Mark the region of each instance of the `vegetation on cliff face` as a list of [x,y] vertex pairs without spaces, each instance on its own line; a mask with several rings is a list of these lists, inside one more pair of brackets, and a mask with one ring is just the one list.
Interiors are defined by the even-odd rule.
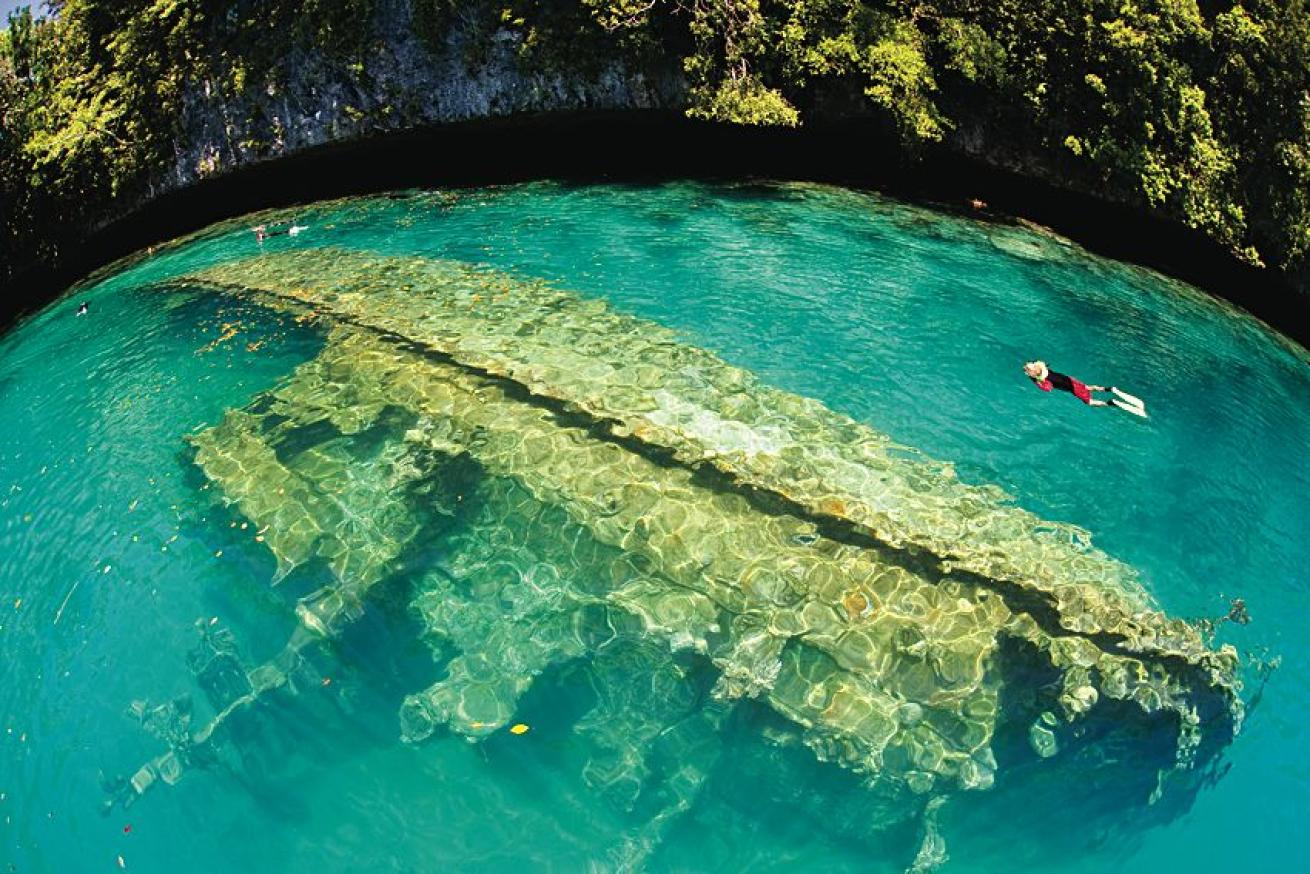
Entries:
[[275,83],[280,59],[292,48],[323,52],[357,75],[366,75],[379,13],[410,9],[415,33],[433,53],[444,52],[455,29],[471,64],[497,39],[510,39],[525,69],[584,72],[617,61],[634,68],[674,58],[686,73],[688,115],[734,123],[795,126],[816,118],[857,114],[884,119],[911,152],[939,141],[958,149],[977,142],[1074,183],[1159,210],[1210,235],[1242,257],[1287,271],[1303,268],[1310,245],[1310,14],[1301,0],[462,0],[75,0],[54,0],[40,20],[21,10],[0,37],[0,279],[32,257],[50,258],[94,221],[153,191],[172,165],[187,88],[203,80],[233,94]]
[[60,247],[71,244],[92,224],[157,189],[173,158],[187,86],[211,73],[231,91],[261,85],[273,70],[279,53],[292,43],[308,43],[342,55],[364,51],[373,0],[302,0],[290,3],[202,0],[56,0],[44,4],[45,17],[35,18],[29,8],[20,8],[0,38],[0,215],[4,235],[0,250],[0,281],[26,262],[57,259]]

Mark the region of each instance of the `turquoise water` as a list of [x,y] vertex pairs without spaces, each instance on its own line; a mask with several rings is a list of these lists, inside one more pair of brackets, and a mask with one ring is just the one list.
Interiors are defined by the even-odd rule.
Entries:
[[[941,823],[955,870],[1210,870],[1303,867],[1310,859],[1296,832],[1310,810],[1310,771],[1297,755],[1308,742],[1304,568],[1310,559],[1302,534],[1310,520],[1310,372],[1305,353],[1231,310],[1151,273],[1093,258],[1056,238],[962,220],[840,189],[793,186],[574,187],[542,185],[324,203],[296,213],[307,232],[266,242],[270,249],[334,247],[451,258],[550,280],[681,332],[686,340],[956,465],[962,479],[999,484],[1035,513],[1088,527],[1101,547],[1138,567],[1157,601],[1175,616],[1219,616],[1232,596],[1246,597],[1255,622],[1220,635],[1245,650],[1267,648],[1285,659],[1227,757],[1232,769],[1188,807],[1147,825],[1113,787],[1032,799],[998,788],[946,809]],[[90,316],[76,319],[70,297],[0,338],[0,857],[19,870],[147,869],[341,870],[365,863],[391,870],[611,867],[611,854],[641,823],[586,788],[571,728],[587,704],[566,671],[543,678],[519,710],[528,735],[498,735],[476,746],[445,735],[416,746],[399,743],[398,702],[439,673],[402,592],[387,592],[317,668],[332,682],[321,693],[271,705],[238,743],[237,765],[203,771],[102,817],[103,779],[130,772],[160,748],[127,711],[132,700],[199,694],[187,663],[199,620],[217,619],[257,661],[279,649],[293,624],[293,595],[268,586],[274,563],[232,512],[216,509],[181,437],[212,424],[316,354],[323,339],[314,327],[231,298],[146,292],[146,283],[257,251],[249,222],[223,227],[145,258],[75,298],[90,301]],[[694,807],[671,826],[644,865],[653,870],[897,870],[914,854],[910,838],[864,832],[859,781],[799,750],[779,755],[746,726],[731,725],[727,750]],[[1149,400],[1149,422],[1034,391],[1017,367],[1032,356],[1093,382],[1115,382]]]

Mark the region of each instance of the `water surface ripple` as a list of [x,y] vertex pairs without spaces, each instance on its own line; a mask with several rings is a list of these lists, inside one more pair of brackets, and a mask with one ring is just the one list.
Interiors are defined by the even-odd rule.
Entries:
[[[565,287],[676,330],[684,341],[954,465],[965,482],[998,484],[1034,513],[1092,530],[1097,546],[1137,568],[1152,596],[1172,616],[1219,616],[1233,595],[1247,599],[1254,623],[1221,629],[1220,640],[1285,658],[1226,758],[1232,770],[1158,825],[1142,827],[1114,813],[1141,808],[1109,786],[1084,794],[1030,779],[1022,796],[1001,783],[940,817],[951,858],[945,870],[1160,871],[1306,868],[1310,858],[1299,828],[1310,811],[1310,677],[1304,569],[1310,565],[1310,372],[1306,352],[1224,305],[1150,272],[1095,258],[1056,237],[964,220],[845,189],[786,185],[579,186],[542,184],[324,202],[293,213],[304,233],[269,239],[264,250],[331,249],[458,260]],[[237,512],[217,505],[187,442],[321,352],[320,327],[231,295],[150,292],[151,283],[260,252],[247,221],[230,223],[144,257],[0,336],[0,860],[27,871],[127,870],[293,870],[569,870],[610,865],[641,819],[593,792],[578,775],[587,755],[572,728],[594,702],[582,674],[551,672],[519,704],[528,735],[497,734],[474,746],[451,734],[402,745],[396,717],[405,696],[442,678],[404,585],[387,591],[315,669],[332,682],[318,703],[271,701],[235,757],[102,817],[106,783],[159,753],[160,746],[128,711],[133,700],[201,696],[187,664],[199,621],[232,630],[253,663],[269,658],[284,645],[305,580],[270,588],[276,565]],[[898,870],[918,835],[866,833],[859,779],[800,750],[767,744],[757,726],[733,723],[707,789],[665,831],[643,865],[652,870]],[[1149,422],[1035,391],[1018,369],[1031,356],[1092,382],[1116,383],[1149,400]],[[75,299],[91,303],[88,317],[74,317]]]

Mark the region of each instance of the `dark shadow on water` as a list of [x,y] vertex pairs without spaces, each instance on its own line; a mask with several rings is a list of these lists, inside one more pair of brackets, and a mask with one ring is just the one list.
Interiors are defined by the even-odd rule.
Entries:
[[729,182],[719,195],[746,199],[802,196],[752,182],[759,179],[825,182],[872,189],[985,218],[963,206],[972,197],[987,201],[996,216],[1021,215],[1075,238],[1098,253],[1153,266],[1238,303],[1304,343],[1310,339],[1310,296],[1295,294],[1274,274],[1245,266],[1203,235],[1140,209],[1110,203],[990,166],[943,149],[928,149],[917,162],[908,162],[894,139],[878,126],[859,122],[827,124],[817,121],[799,130],[772,130],[694,122],[678,113],[651,111],[529,116],[446,125],[319,147],[288,157],[238,170],[155,199],[92,235],[58,266],[30,265],[0,291],[0,326],[36,309],[82,275],[137,250],[199,230],[215,222],[259,210],[345,196],[424,187],[470,187],[552,178],[573,183],[644,183],[683,179]]
[[[1095,856],[1098,868],[1110,870],[1129,859],[1149,831],[1176,821],[1190,811],[1200,795],[1228,771],[1221,745],[1207,741],[1196,751],[1193,769],[1175,769],[1177,726],[1172,712],[1145,716],[1137,705],[1103,698],[1081,719],[1070,724],[1060,715],[1058,678],[1046,667],[1035,674],[1029,667],[1037,662],[1024,654],[1030,645],[1011,640],[1004,645],[1000,659],[1014,680],[1003,686],[999,712],[1007,717],[999,724],[993,746],[998,765],[996,785],[984,792],[956,797],[945,809],[941,827],[953,856],[987,868],[1054,870],[1074,859]],[[1059,747],[1049,758],[1038,756],[1029,738],[1030,727],[1048,710],[1057,717],[1051,727]]]
[[828,871],[903,871],[914,857],[920,841],[919,805],[889,810],[887,801],[866,786],[864,777],[831,763],[822,763],[804,743],[797,727],[761,703],[746,700],[739,705],[726,732],[725,750],[707,785],[704,800],[670,831],[666,852],[656,856],[656,870],[686,870],[697,861],[686,857],[687,848],[713,846],[718,840],[726,854],[716,859],[715,870],[733,870],[736,857],[760,864],[771,860],[750,857],[757,840],[766,841],[771,851],[788,852],[793,867],[819,861],[812,855],[816,848],[825,848],[823,862]]

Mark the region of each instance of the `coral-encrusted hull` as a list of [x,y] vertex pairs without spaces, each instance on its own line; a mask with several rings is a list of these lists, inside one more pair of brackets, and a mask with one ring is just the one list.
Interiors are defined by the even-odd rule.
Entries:
[[[448,669],[436,685],[409,695],[400,713],[403,737],[416,742],[443,728],[476,739],[505,727],[538,677],[572,663],[587,666],[606,717],[583,717],[576,730],[595,744],[587,779],[630,808],[652,778],[648,751],[672,729],[713,736],[743,700],[772,712],[777,731],[865,777],[890,820],[924,810],[930,799],[994,785],[1000,768],[1061,756],[1079,761],[1089,745],[1140,746],[1139,766],[1156,775],[1210,764],[1241,727],[1236,652],[1211,649],[1197,629],[1155,610],[1130,568],[1095,549],[1079,529],[1043,521],[1011,504],[998,489],[961,484],[950,470],[809,399],[778,391],[665,330],[547,285],[448,262],[322,250],[267,256],[200,271],[165,287],[216,290],[311,314],[328,326],[326,347],[278,388],[193,438],[198,464],[223,497],[259,528],[282,577],[311,562],[329,568],[332,582],[298,606],[301,625],[287,653],[334,635],[361,612],[370,590],[398,571],[407,553],[439,544],[449,559],[422,575],[413,604]],[[699,765],[661,779],[670,802],[651,821],[652,834],[692,801],[716,752]],[[614,704],[632,700],[614,660],[661,688],[660,705],[637,716]],[[212,725],[166,754],[183,759]],[[714,677],[706,690],[695,689],[698,664]],[[217,720],[244,708],[227,704]]]

